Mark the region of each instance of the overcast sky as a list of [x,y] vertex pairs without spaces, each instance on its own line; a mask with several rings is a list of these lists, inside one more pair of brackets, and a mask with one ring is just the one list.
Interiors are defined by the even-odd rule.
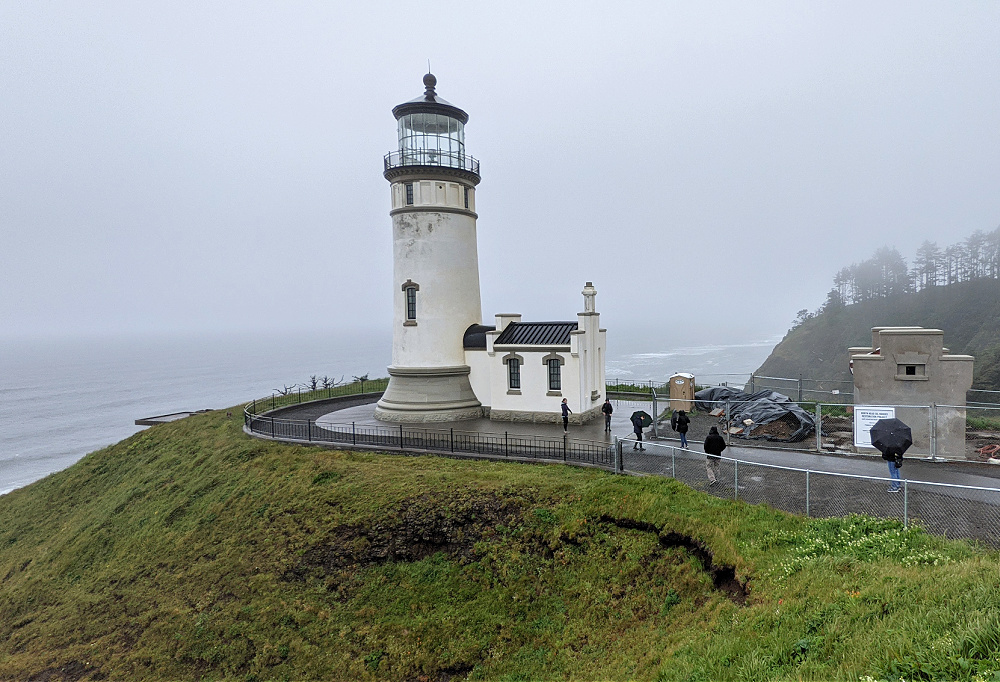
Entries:
[[223,2],[5,2],[0,5],[0,332],[6,335],[323,328],[391,330],[391,222],[381,157],[397,145],[392,106],[420,95],[429,58],[441,96],[468,111],[467,150],[483,162],[477,201],[483,313],[522,312],[526,319],[571,319],[582,306],[581,285],[592,279],[608,332],[643,330],[671,343],[735,342],[781,335],[800,309],[821,305],[837,270],[888,243],[909,257],[925,238],[947,244],[1000,223],[1000,2],[715,3]]

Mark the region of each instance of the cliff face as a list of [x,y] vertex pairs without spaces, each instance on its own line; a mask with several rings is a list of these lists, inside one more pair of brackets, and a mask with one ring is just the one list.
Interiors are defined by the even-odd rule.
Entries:
[[943,329],[945,344],[952,353],[967,353],[976,357],[973,388],[1000,390],[1000,280],[983,279],[926,289],[919,292],[870,301],[824,312],[789,331],[755,373],[759,375],[808,378],[851,381],[847,352],[850,346],[865,346],[870,344],[872,327],[912,325]]

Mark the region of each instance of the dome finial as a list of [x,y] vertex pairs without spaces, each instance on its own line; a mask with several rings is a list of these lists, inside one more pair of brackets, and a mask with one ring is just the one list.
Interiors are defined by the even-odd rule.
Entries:
[[423,82],[425,86],[425,90],[424,99],[428,101],[435,101],[436,94],[435,90],[436,82],[436,78],[433,74],[428,72],[423,78]]

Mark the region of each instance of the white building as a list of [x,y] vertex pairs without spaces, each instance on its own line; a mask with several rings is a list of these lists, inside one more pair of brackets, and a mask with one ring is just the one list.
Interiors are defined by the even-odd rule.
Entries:
[[385,178],[391,183],[394,272],[393,353],[389,384],[376,409],[376,418],[393,422],[430,422],[486,417],[509,421],[556,421],[561,419],[560,401],[566,397],[574,422],[586,421],[598,414],[605,395],[605,330],[600,329],[593,285],[589,281],[584,290],[584,310],[571,322],[522,322],[519,314],[496,315],[496,326],[482,326],[476,233],[475,190],[480,181],[479,162],[465,152],[464,127],[469,115],[437,96],[435,76],[424,76],[425,95],[393,108],[399,135],[399,150],[385,156]]

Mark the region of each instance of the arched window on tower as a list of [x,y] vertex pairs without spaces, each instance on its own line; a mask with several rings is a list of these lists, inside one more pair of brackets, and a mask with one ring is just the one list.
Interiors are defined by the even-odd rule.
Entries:
[[420,288],[418,284],[409,279],[402,285],[402,290],[404,294],[404,326],[415,326],[417,323],[417,292]]

